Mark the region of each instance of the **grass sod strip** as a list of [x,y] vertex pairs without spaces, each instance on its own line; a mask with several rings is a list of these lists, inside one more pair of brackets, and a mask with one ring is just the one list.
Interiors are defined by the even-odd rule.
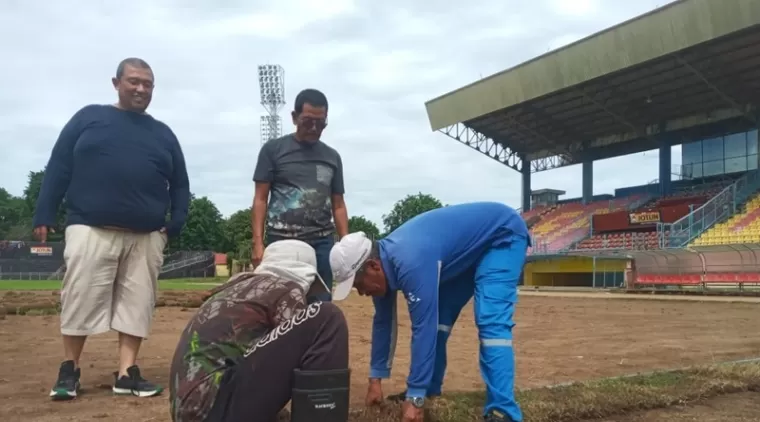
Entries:
[[[760,389],[760,362],[743,362],[739,363],[722,364],[585,382],[520,391],[517,395],[526,422],[564,422],[588,420],[624,414],[636,411],[654,409],[692,402],[724,394]],[[448,394],[429,402],[425,422],[471,422],[482,421],[481,411],[485,395],[481,392]],[[352,410],[349,422],[397,422],[400,414],[400,405],[385,404],[382,408]]]
[[[210,289],[217,285],[227,281],[227,278],[196,278],[194,279],[175,279],[159,280],[159,290],[201,290]],[[61,280],[0,280],[0,291],[14,291],[59,290],[61,287]]]
[[[41,295],[31,295],[27,292],[5,291],[0,291],[0,320],[7,315],[25,315],[30,316],[55,315],[60,312],[60,291],[51,291]],[[201,307],[204,297],[214,285],[196,289],[160,289],[159,295],[156,301],[156,307],[177,307],[189,309]]]

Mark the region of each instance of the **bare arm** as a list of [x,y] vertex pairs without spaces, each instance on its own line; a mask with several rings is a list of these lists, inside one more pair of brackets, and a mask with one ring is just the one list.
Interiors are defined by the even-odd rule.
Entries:
[[349,233],[347,209],[343,194],[332,194],[332,211],[337,233],[340,239]]
[[342,159],[338,154],[337,161],[336,171],[332,181],[331,192],[332,211],[337,233],[340,239],[349,233],[347,209],[344,198],[345,191],[343,170]]
[[273,142],[268,142],[260,149],[253,178],[255,185],[255,190],[251,212],[252,232],[252,241],[254,246],[259,245],[263,245],[264,239],[266,217],[268,205],[268,200],[271,184],[274,180],[275,164],[272,150],[273,146]]
[[255,182],[255,190],[252,208],[252,217],[251,215],[253,242],[263,244],[265,226],[264,228],[268,205],[268,200],[270,189],[270,183],[266,182]]

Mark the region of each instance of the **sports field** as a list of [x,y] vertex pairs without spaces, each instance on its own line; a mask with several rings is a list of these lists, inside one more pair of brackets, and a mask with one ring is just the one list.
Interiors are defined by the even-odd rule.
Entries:
[[[560,296],[522,295],[516,317],[517,384],[524,388],[751,357],[760,355],[760,332],[757,328],[758,303],[746,303],[655,300]],[[53,403],[48,400],[47,393],[56,376],[62,354],[57,316],[52,314],[57,304],[58,292],[47,290],[26,291],[0,290],[0,306],[7,314],[0,322],[0,354],[4,363],[0,366],[0,420],[38,421],[122,420],[145,421],[170,421],[166,396],[150,399],[111,397],[110,386],[117,362],[115,334],[104,335],[88,340],[82,362],[83,394],[73,403]],[[178,336],[200,299],[199,290],[171,290],[171,283],[161,293],[160,306],[156,315],[152,336],[143,346],[140,363],[145,376],[167,385],[169,364]],[[478,343],[470,304],[456,325],[449,344],[449,369],[444,387],[445,393],[482,390],[483,386],[478,371]],[[342,305],[350,325],[353,376],[352,403],[360,408],[366,386],[372,306],[369,300],[355,296]],[[399,303],[400,332],[393,379],[385,385],[385,393],[395,393],[403,389],[409,363],[409,325],[404,302]],[[652,419],[619,419],[629,421]]]

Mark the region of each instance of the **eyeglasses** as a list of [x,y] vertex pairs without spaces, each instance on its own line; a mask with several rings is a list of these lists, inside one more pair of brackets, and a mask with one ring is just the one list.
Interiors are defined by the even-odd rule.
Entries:
[[307,117],[303,117],[299,120],[301,125],[308,129],[313,128],[320,129],[324,129],[327,125],[326,119],[318,119]]

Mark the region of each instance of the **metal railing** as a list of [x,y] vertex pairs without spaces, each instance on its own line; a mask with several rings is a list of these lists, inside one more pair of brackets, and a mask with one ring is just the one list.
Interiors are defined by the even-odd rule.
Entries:
[[63,280],[63,273],[55,272],[0,272],[0,280]]
[[[4,272],[0,271],[0,280],[62,280],[65,274],[65,266],[54,272]],[[214,256],[209,252],[194,252],[192,256],[165,264],[160,270],[160,274],[181,269],[208,260]],[[188,256],[186,252],[184,256]]]
[[734,212],[739,211],[737,208],[739,204],[746,202],[752,194],[753,195],[760,187],[760,172],[756,170],[745,174],[747,175],[736,182],[736,197],[734,207]]
[[162,266],[160,273],[161,274],[190,266],[204,261],[214,256],[206,252],[202,252],[192,257],[177,261],[172,262]]
[[678,248],[683,247],[717,223],[723,221],[735,213],[739,205],[760,187],[760,177],[757,170],[748,173],[724,189],[701,206],[695,209],[680,219],[672,223],[658,223],[657,230],[661,248]]

